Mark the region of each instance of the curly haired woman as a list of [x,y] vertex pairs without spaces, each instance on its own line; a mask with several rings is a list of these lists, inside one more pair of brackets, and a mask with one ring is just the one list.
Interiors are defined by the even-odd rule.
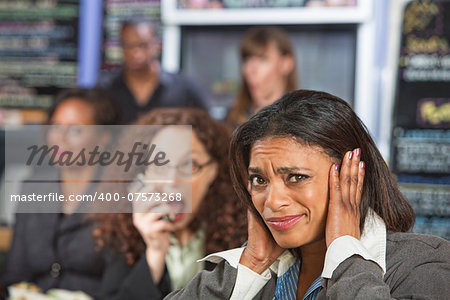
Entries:
[[[116,272],[109,272],[110,276],[104,285],[107,289],[102,294],[109,299],[161,299],[172,290],[182,288],[202,269],[212,269],[212,264],[195,262],[208,254],[240,246],[247,238],[246,214],[234,193],[229,173],[228,155],[229,133],[225,126],[212,119],[206,112],[196,109],[171,109],[156,109],[138,119],[135,125],[192,125],[192,140],[192,153],[188,156],[186,164],[177,164],[174,172],[191,174],[192,200],[192,213],[177,213],[171,222],[161,218],[168,213],[123,213],[99,215],[100,225],[94,233],[100,245],[117,250],[121,254],[117,255]],[[151,138],[151,144],[162,144],[170,132],[170,126],[164,126]],[[134,174],[141,172],[144,177],[148,177],[150,167],[144,170],[135,170]]]

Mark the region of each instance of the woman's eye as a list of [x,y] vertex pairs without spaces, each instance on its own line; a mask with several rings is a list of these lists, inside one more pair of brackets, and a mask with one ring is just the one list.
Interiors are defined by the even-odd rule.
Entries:
[[252,186],[260,186],[265,184],[266,182],[262,177],[253,175],[253,176],[250,177],[250,181]]
[[190,160],[186,160],[178,165],[178,171],[179,171],[185,175],[190,175],[194,173],[198,167],[198,164],[194,161]]
[[295,183],[299,182],[306,179],[309,176],[298,174],[291,174],[293,175],[289,175],[288,180],[288,182]]

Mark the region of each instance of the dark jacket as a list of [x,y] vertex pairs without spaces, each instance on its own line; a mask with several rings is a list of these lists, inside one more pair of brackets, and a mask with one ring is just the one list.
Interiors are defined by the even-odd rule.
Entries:
[[[13,232],[13,239],[8,255],[6,268],[1,281],[5,286],[23,281],[35,283],[44,291],[53,288],[58,288],[72,290],[80,290],[92,296],[97,296],[101,285],[103,273],[108,263],[108,255],[103,251],[96,250],[96,245],[93,238],[93,224],[86,214],[76,213],[69,215],[61,214],[61,202],[23,202],[18,205]],[[49,168],[36,173],[22,183],[21,195],[45,195],[49,193],[62,194],[61,187],[60,174],[58,168]],[[93,182],[85,193],[90,193],[97,187]],[[84,205],[80,204],[79,209]]]
[[51,288],[59,288],[73,290],[81,290],[89,295],[96,296],[102,281],[102,274],[106,264],[104,252],[96,251],[92,235],[92,225],[84,214],[74,214],[67,216],[55,213],[22,213],[16,215],[12,245],[9,253],[5,272],[1,282],[7,285],[23,281],[32,282],[36,284],[45,291]]
[[36,284],[45,291],[52,288],[58,288],[76,291],[80,290],[92,296],[96,299],[161,299],[170,292],[170,280],[166,271],[159,285],[153,284],[149,268],[144,256],[132,268],[126,264],[123,255],[106,249],[98,250],[92,235],[93,226],[87,215],[77,213],[64,217],[60,214],[50,213],[23,214],[17,214],[12,246],[8,258],[7,268],[1,282],[7,285],[23,281],[32,282]]
[[[139,259],[132,267],[126,265],[122,254],[117,254],[114,260],[115,262],[105,274],[101,299],[118,300],[155,300],[162,299],[171,292],[170,276],[166,268],[161,281],[157,284],[154,283],[148,264],[144,256]],[[206,261],[205,266],[205,270],[210,271],[214,269],[215,264]]]
[[[388,233],[386,249],[386,273],[383,277],[380,267],[375,263],[356,255],[347,259],[336,268],[331,279],[322,279],[323,288],[319,293],[316,299],[448,299],[450,294],[450,242],[440,238],[431,236],[405,233]],[[232,293],[238,269],[233,268],[227,262],[223,261],[211,272],[202,272],[195,277],[186,288],[169,294],[165,299],[229,299]],[[272,277],[254,299],[273,299],[276,283],[276,274],[272,273]]]
[[144,256],[142,257],[131,267],[126,264],[123,254],[116,253],[118,254],[113,255],[113,261],[108,267],[103,277],[103,283],[101,289],[101,294],[100,299],[109,300],[128,300],[163,299],[171,290],[169,274],[166,269],[159,284],[155,284],[153,281],[148,264]]
[[[93,238],[93,223],[87,214],[75,213],[68,215],[62,215],[60,202],[23,202],[18,205],[13,232],[13,238],[10,250],[8,254],[6,269],[0,281],[6,286],[23,281],[35,283],[44,291],[53,288],[73,290],[80,290],[96,298],[100,297],[100,292],[105,272],[114,261],[111,254],[103,250],[99,250]],[[22,184],[21,195],[44,195],[51,192],[61,194],[61,188],[59,170],[51,168],[33,175]],[[86,192],[90,193],[96,188],[96,184],[91,184]],[[78,210],[85,206],[81,203]]]
[[117,102],[123,114],[122,118],[123,123],[126,124],[133,122],[141,115],[155,108],[170,107],[192,107],[209,110],[209,103],[206,94],[199,86],[199,85],[189,78],[180,74],[174,74],[165,72],[161,72],[160,77],[160,82],[148,100],[146,106],[140,106],[124,80],[122,72],[115,74],[104,74],[100,80],[98,86],[110,94]]

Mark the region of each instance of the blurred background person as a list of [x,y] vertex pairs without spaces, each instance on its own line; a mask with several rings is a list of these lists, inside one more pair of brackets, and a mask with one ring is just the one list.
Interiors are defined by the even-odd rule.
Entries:
[[[191,125],[193,129],[172,129],[176,126],[164,126],[151,138],[151,143],[160,146],[166,145],[170,150],[169,177],[155,177],[172,183],[156,184],[146,183],[139,192],[175,192],[177,183],[187,179],[192,196],[183,193],[184,206],[192,202],[192,213],[182,213],[190,210],[181,207],[179,202],[164,202],[169,206],[157,213],[150,212],[121,213],[97,215],[100,219],[99,228],[95,230],[95,235],[101,246],[111,247],[120,252],[115,271],[105,284],[108,289],[102,292],[105,299],[161,299],[172,290],[183,287],[200,271],[204,269],[212,270],[213,265],[195,262],[208,254],[235,246],[240,247],[247,238],[246,217],[245,210],[241,208],[232,186],[229,171],[228,156],[229,132],[225,126],[214,120],[204,111],[197,109],[164,108],[154,110],[138,119],[136,125]],[[152,165],[145,169],[133,171],[142,175],[145,182],[158,172]],[[189,142],[187,148],[175,147],[174,138],[179,140],[189,134]],[[172,215],[172,219],[163,219],[167,215]]]
[[227,124],[232,128],[244,122],[252,115],[265,106],[271,104],[285,93],[297,89],[296,63],[293,46],[288,34],[282,28],[271,26],[255,26],[248,30],[241,41],[240,48],[241,70],[242,75],[241,82],[237,97],[231,109],[227,118]]
[[[44,291],[54,288],[76,291],[80,290],[89,295],[97,297],[106,265],[104,253],[96,250],[92,234],[93,226],[86,214],[76,213],[80,206],[79,202],[54,202],[52,211],[59,211],[59,213],[16,213],[12,243],[8,256],[6,270],[1,280],[5,286],[21,282],[29,282],[35,284]],[[49,128],[46,136],[49,148],[53,145],[59,146],[57,157],[63,155],[64,151],[78,152],[82,149],[106,143],[92,128],[84,125],[112,125],[120,123],[120,112],[114,101],[101,91],[92,89],[75,88],[62,91],[56,98],[54,105],[48,110],[48,120]],[[64,194],[66,199],[71,195],[89,194],[95,190],[96,184],[93,180],[100,168],[73,165],[49,169],[49,174],[40,174],[36,172],[31,177],[31,183],[23,182],[21,194],[26,195],[34,194],[43,195],[50,193]],[[52,178],[51,183],[32,183],[33,179]]]
[[129,123],[135,120],[143,113],[158,107],[195,107],[208,110],[208,101],[205,92],[192,80],[180,74],[174,74],[163,71],[158,60],[159,46],[154,26],[149,20],[135,18],[133,21],[124,21],[121,26],[120,33],[123,58],[123,67],[119,73],[104,77],[99,80],[99,85],[110,93],[117,101],[123,113],[123,123]]

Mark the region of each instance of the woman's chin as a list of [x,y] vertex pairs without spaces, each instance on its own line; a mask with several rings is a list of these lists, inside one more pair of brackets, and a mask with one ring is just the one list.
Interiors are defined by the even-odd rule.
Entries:
[[173,223],[175,228],[175,231],[180,230],[182,230],[188,227],[188,226],[192,220],[192,218],[190,215],[190,213],[180,213],[179,215],[178,213]]
[[300,245],[301,247],[301,242],[294,241],[291,239],[281,238],[277,239],[275,238],[276,243],[281,247],[285,249],[298,248]]

